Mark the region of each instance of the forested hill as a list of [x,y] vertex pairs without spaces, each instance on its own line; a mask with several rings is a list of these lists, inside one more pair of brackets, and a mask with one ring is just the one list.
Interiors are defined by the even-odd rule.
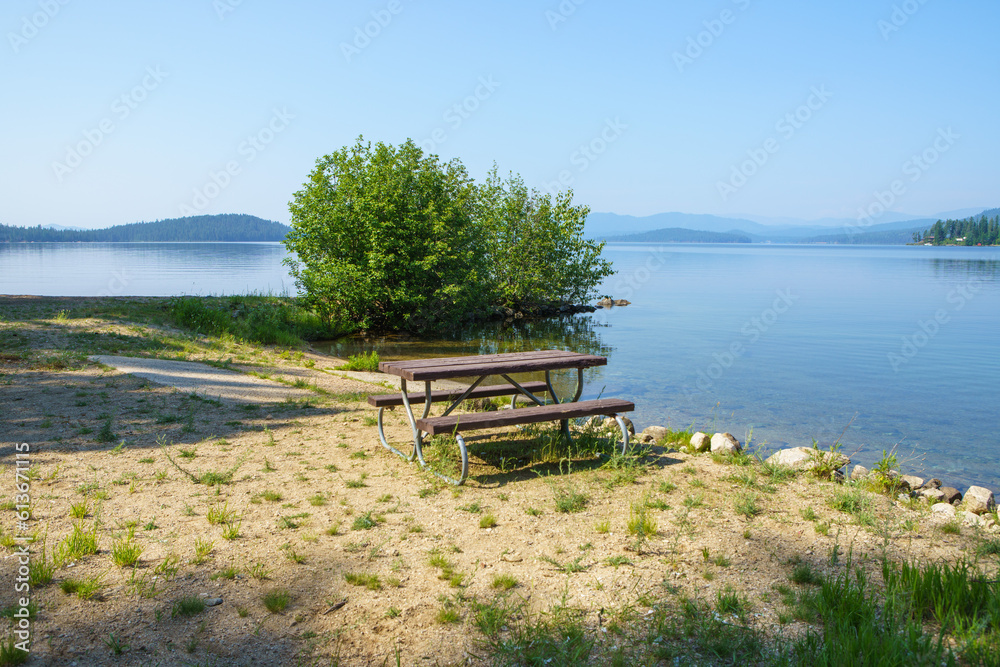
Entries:
[[1000,245],[1000,209],[985,210],[981,215],[958,220],[939,220],[930,228],[925,231],[915,233],[912,240],[917,243],[930,243],[934,245],[963,245],[970,246],[981,245],[985,246],[994,245]]
[[648,242],[671,243],[751,243],[751,238],[741,232],[734,232],[726,233],[694,230],[682,228],[664,228],[641,233],[616,236],[607,236],[604,240],[611,242]]
[[221,214],[196,216],[128,224],[93,230],[59,230],[40,227],[17,227],[0,225],[0,242],[271,242],[282,241],[291,228],[280,223],[245,214]]

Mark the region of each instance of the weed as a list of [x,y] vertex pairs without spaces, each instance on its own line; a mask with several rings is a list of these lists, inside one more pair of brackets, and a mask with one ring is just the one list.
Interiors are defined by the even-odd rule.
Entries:
[[82,519],[90,514],[90,506],[86,499],[82,501],[71,505],[70,513],[73,518],[78,519]]
[[207,521],[212,525],[229,524],[238,518],[235,510],[228,508],[228,501],[219,506],[217,505],[210,508],[206,514]]
[[630,511],[630,517],[627,524],[627,528],[630,535],[636,536],[642,538],[648,537],[656,534],[658,528],[656,520],[649,516],[645,504],[632,504]]
[[584,556],[580,556],[573,560],[565,563],[560,563],[553,558],[546,556],[541,556],[539,559],[554,566],[558,571],[568,574],[585,571],[588,567],[581,564]]
[[953,520],[943,524],[939,528],[942,533],[947,534],[953,535],[957,535],[961,534],[961,526],[957,520]]
[[561,513],[573,513],[582,511],[586,506],[590,499],[584,494],[579,492],[572,486],[566,487],[554,487],[555,501],[556,510]]
[[610,531],[610,523],[607,519],[599,522],[595,526],[595,531],[599,534],[608,534]]
[[823,579],[819,574],[815,572],[809,564],[805,562],[799,562],[794,565],[793,571],[789,578],[793,582],[799,584],[804,584],[819,585],[823,583]]
[[175,554],[168,554],[154,569],[154,574],[164,577],[168,579],[174,577],[178,571],[180,558]]
[[744,516],[748,520],[759,514],[762,510],[757,503],[758,499],[757,495],[752,492],[742,491],[736,494],[734,502],[734,509],[737,514]]
[[689,494],[684,498],[683,505],[688,508],[692,509],[703,506],[704,500],[704,493],[700,493],[694,496]]
[[214,542],[203,538],[197,538],[195,542],[195,559],[192,561],[196,564],[200,564],[204,562],[214,549]]
[[134,527],[129,529],[125,537],[117,540],[113,543],[112,550],[112,560],[120,569],[129,566],[134,566],[138,561],[143,551],[143,547],[137,544],[134,539]]
[[240,531],[242,520],[237,520],[237,521],[225,524],[222,534],[222,537],[227,540],[231,541],[239,538],[241,534]]
[[351,489],[368,487],[364,480],[367,475],[362,473],[360,477],[356,480],[345,480],[345,486]]
[[875,523],[873,503],[871,496],[861,488],[850,486],[836,490],[830,500],[831,507],[836,510],[853,515],[859,525],[871,526]]
[[721,614],[731,614],[742,618],[750,608],[749,601],[737,594],[731,586],[727,585],[723,590],[717,592],[716,605],[716,610]]
[[518,585],[517,579],[512,575],[508,573],[503,573],[494,575],[491,581],[491,587],[497,590],[506,591],[511,589]]
[[354,355],[350,355],[346,364],[340,366],[335,370],[374,372],[378,371],[380,359],[378,352],[373,350],[369,353],[361,353]]
[[29,587],[41,587],[50,584],[53,578],[56,567],[55,563],[50,561],[45,550],[45,545],[43,540],[40,552],[40,557],[36,557],[31,559],[28,565],[28,581]]
[[123,643],[115,637],[113,633],[109,633],[109,637],[103,641],[107,647],[111,650],[114,655],[122,655],[129,647],[129,645]]
[[184,616],[192,616],[202,612],[205,608],[205,603],[203,599],[197,596],[186,596],[176,601],[173,606],[171,612],[171,617]]
[[352,585],[365,587],[370,590],[380,590],[382,586],[379,575],[370,573],[344,573],[344,578],[346,582]]
[[478,500],[468,505],[463,506],[459,506],[457,509],[471,513],[475,513],[477,514],[482,512],[482,507]]
[[289,591],[282,589],[277,589],[268,592],[262,596],[263,603],[266,609],[272,613],[279,613],[284,611],[290,603],[292,598]]
[[262,580],[269,579],[270,571],[263,563],[258,562],[253,564],[248,567],[248,572],[253,579]]
[[105,443],[114,442],[118,437],[111,428],[112,420],[109,416],[102,425],[95,438],[96,442]]
[[67,578],[60,583],[60,587],[63,592],[70,595],[75,594],[81,599],[86,600],[94,598],[99,596],[103,583],[101,574],[84,579]]
[[58,567],[64,563],[78,559],[84,556],[97,553],[98,549],[97,528],[96,524],[91,530],[85,530],[80,523],[75,523],[71,534],[64,539],[56,548],[53,554],[53,559]]
[[542,515],[542,511],[534,508],[533,507],[529,507],[524,511],[530,516],[538,516]]
[[352,530],[368,530],[378,526],[378,520],[372,517],[372,510],[356,517],[352,525]]
[[491,513],[488,513],[481,518],[479,524],[480,528],[484,529],[491,528],[495,527],[498,523],[495,515]]

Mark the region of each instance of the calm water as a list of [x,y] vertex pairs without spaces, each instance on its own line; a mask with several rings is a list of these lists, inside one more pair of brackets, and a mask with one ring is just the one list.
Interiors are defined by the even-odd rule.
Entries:
[[[375,346],[384,358],[509,351],[551,346],[608,355],[609,366],[588,371],[584,396],[631,397],[638,407],[633,417],[638,429],[650,424],[725,430],[771,448],[811,444],[814,438],[827,447],[840,437],[845,453],[868,465],[894,446],[906,470],[934,475],[960,488],[977,483],[1000,491],[1000,437],[995,428],[1000,400],[1000,248],[969,248],[614,244],[605,250],[619,272],[607,281],[603,292],[632,301],[630,306],[567,319],[460,332],[451,340],[417,341],[400,337],[334,341],[329,349],[342,356]],[[0,244],[0,292],[57,295],[166,295],[293,291],[295,286],[280,263],[285,251],[280,244]]]
[[295,294],[294,282],[280,262],[288,255],[281,243],[56,243],[10,244],[0,243],[0,294],[27,294],[49,296],[155,296],[245,294],[252,291],[279,294]]

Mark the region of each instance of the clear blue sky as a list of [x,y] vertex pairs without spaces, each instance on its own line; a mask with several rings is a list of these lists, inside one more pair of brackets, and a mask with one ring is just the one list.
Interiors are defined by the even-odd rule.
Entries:
[[993,0],[947,3],[942,0],[810,2],[731,0],[697,3],[609,2],[605,0],[440,2],[406,0],[350,2],[235,0],[180,0],[160,3],[68,0],[6,0],[0,9],[3,88],[0,222],[19,225],[53,224],[95,227],[195,213],[241,212],[288,222],[287,205],[318,157],[353,142],[357,136],[396,144],[411,137],[446,159],[459,158],[477,179],[495,162],[539,188],[554,187],[561,175],[591,210],[643,215],[666,211],[801,218],[850,217],[877,201],[876,192],[891,193],[890,210],[918,214],[1000,204],[1000,99],[1000,4]]

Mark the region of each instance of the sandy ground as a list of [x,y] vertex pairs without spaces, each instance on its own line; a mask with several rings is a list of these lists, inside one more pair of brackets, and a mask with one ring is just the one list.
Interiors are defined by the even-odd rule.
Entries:
[[[650,448],[637,470],[621,471],[595,458],[525,459],[526,435],[511,432],[474,438],[471,479],[457,490],[382,448],[365,395],[387,391],[384,387],[329,371],[336,361],[307,354],[311,367],[270,358],[231,365],[235,373],[204,365],[154,364],[108,358],[73,369],[46,369],[0,355],[0,418],[3,422],[4,499],[14,499],[15,442],[30,445],[32,559],[52,561],[74,531],[96,535],[97,552],[63,558],[48,585],[33,587],[32,665],[174,665],[397,664],[478,664],[488,658],[475,625],[476,605],[504,598],[524,603],[520,616],[570,608],[596,638],[591,663],[632,650],[626,635],[606,631],[618,618],[637,634],[652,605],[681,596],[711,604],[722,591],[732,590],[749,602],[746,622],[774,637],[793,637],[807,626],[790,618],[774,587],[787,584],[794,564],[805,562],[821,573],[837,574],[850,562],[877,573],[879,557],[953,561],[972,552],[983,536],[967,526],[957,534],[942,532],[928,512],[874,496],[875,525],[866,527],[827,503],[836,485],[806,476],[771,484],[749,469],[659,446]],[[10,536],[19,534],[11,501],[3,512],[4,549],[0,551],[0,608],[13,604],[17,562]],[[644,543],[629,533],[628,522],[637,508],[646,510],[656,530]],[[389,437],[402,446],[410,430],[399,410],[387,417]],[[96,592],[88,600],[64,591],[67,581],[96,581]],[[178,603],[190,596],[222,602],[187,616]],[[734,504],[742,492],[753,494],[761,512],[748,518]],[[571,493],[582,498],[580,511],[560,512],[558,501]],[[142,549],[134,565],[117,563],[130,544]],[[287,607],[268,610],[265,595],[287,594]],[[245,374],[250,369],[285,381],[280,383]],[[501,574],[514,586],[505,593],[496,587]]]

